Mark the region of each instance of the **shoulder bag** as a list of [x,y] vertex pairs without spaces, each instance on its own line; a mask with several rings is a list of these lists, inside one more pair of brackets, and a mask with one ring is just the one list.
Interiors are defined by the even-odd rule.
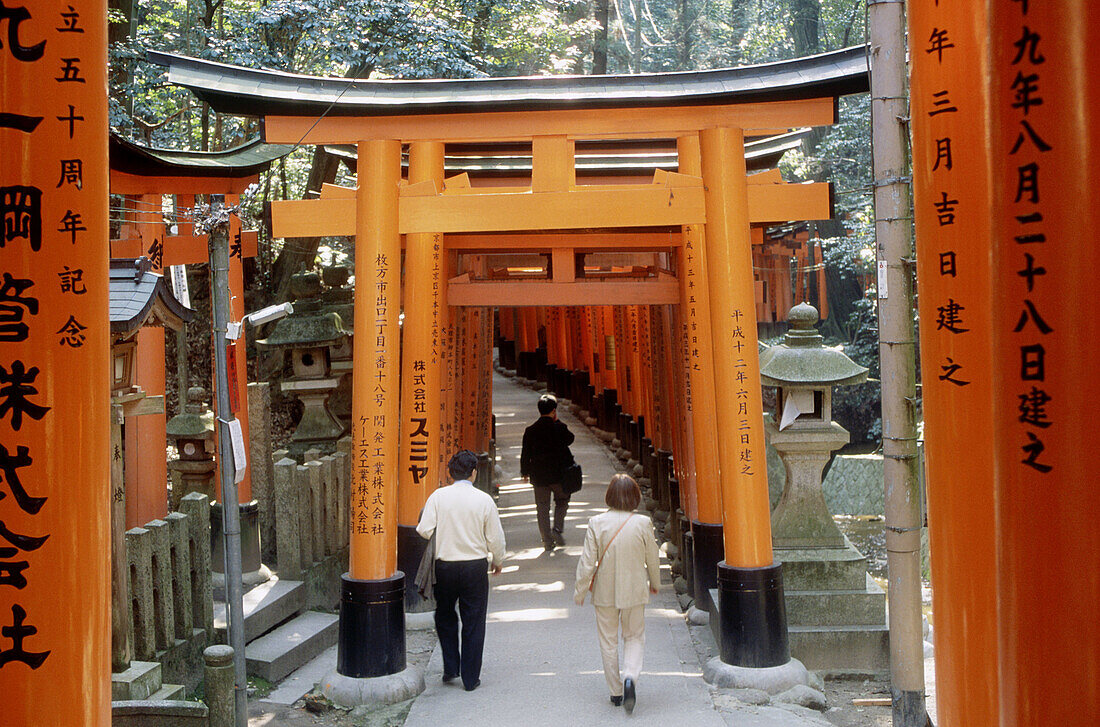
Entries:
[[633,517],[633,513],[627,517],[613,535],[604,548],[596,564],[590,584],[589,589],[590,593],[593,589],[595,580],[600,566],[611,544],[629,520]]

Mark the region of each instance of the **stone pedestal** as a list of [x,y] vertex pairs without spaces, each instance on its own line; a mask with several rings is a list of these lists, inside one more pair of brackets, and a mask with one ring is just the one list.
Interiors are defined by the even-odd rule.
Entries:
[[780,431],[770,419],[766,423],[769,438],[784,463],[786,478],[785,489],[771,518],[776,559],[783,563],[791,654],[811,669],[828,673],[877,673],[889,669],[888,630],[885,611],[885,593],[866,573],[866,559],[839,530],[827,508],[821,488],[821,472],[831,452],[847,443],[849,434],[834,422],[822,422],[816,426]]
[[304,408],[302,416],[292,436],[288,449],[291,457],[300,462],[304,460],[305,452],[314,448],[322,455],[332,455],[336,450],[336,442],[344,434],[344,427],[329,410],[327,403],[329,397],[338,385],[338,378],[325,378],[316,379],[288,380],[281,383],[281,391],[296,396],[303,404]]

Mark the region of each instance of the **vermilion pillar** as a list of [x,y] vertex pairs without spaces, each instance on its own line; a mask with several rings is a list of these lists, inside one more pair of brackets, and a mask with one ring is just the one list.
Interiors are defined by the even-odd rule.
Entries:
[[790,661],[780,565],[773,560],[757,342],[743,130],[735,128],[704,129],[699,135],[706,208],[707,262],[711,304],[710,334],[714,344],[714,368],[720,473],[722,490],[725,561],[718,566],[721,622],[721,658],[725,663],[745,667],[771,667]]
[[398,673],[406,667],[404,616],[404,574],[396,568],[399,415],[398,398],[400,352],[398,318],[401,296],[401,242],[398,230],[398,184],[401,178],[401,144],[393,140],[374,140],[358,144],[359,176],[356,196],[355,321],[368,335],[356,335],[354,345],[352,456],[350,569],[343,577],[337,671],[345,677],[376,677]]
[[[400,454],[398,500],[398,564],[402,572],[415,574],[427,543],[415,530],[421,510],[430,492],[439,485],[441,397],[440,392],[440,333],[441,313],[447,304],[440,294],[443,250],[442,234],[407,234],[405,259],[403,344],[401,355],[401,417],[399,450]],[[444,145],[440,142],[420,142],[409,145],[409,181],[412,185],[429,180],[441,186],[444,170]],[[405,607],[413,607],[420,602],[413,578],[407,578],[405,586]]]
[[4,723],[110,726],[110,438],[110,344],[108,318],[108,211],[106,3],[98,0],[68,0],[64,3],[5,3],[0,68],[0,286],[3,314],[0,323],[0,495],[0,547],[5,565],[0,582],[0,684]]
[[[996,609],[993,423],[988,413],[992,404],[990,266],[988,151],[985,128],[987,63],[986,13],[974,7],[926,2],[910,4],[911,101],[913,144],[913,183],[921,328],[921,352],[925,433],[925,465],[935,622],[936,662],[936,701],[940,724],[998,725],[998,658]],[[956,110],[943,113],[937,103],[946,89]]]
[[[127,528],[137,527],[167,515],[167,497],[166,418],[163,410],[158,414],[131,417],[125,427],[125,463]],[[134,362],[135,383],[150,397],[164,397],[166,385],[165,360],[165,333],[163,327],[149,326],[138,331]],[[141,239],[141,247],[156,273],[163,274],[165,226],[163,220],[160,195],[143,195],[126,199],[134,208],[127,213]]]
[[[1096,230],[1100,228],[1096,191],[1100,186],[1100,102],[1094,77],[1100,60],[1100,26],[1093,1],[1071,0],[1054,3],[998,1],[990,4],[989,130],[992,206],[993,409],[1000,697],[1001,726],[1092,725],[1100,711],[1100,543],[1100,505],[1094,480],[1100,455],[1095,424],[1100,385],[1093,353],[1100,336],[1100,318],[1097,314]],[[962,101],[951,86],[946,99]]]
[[[711,301],[706,249],[706,228],[701,225],[684,226],[679,262],[680,294],[687,412],[691,422],[696,508],[692,521],[693,551],[693,590],[698,606],[705,611],[709,606],[709,589],[717,587],[717,564],[723,559],[722,516],[722,495],[719,468],[715,390],[714,345],[710,333]],[[702,169],[699,136],[690,135],[678,138],[679,172],[702,177]]]
[[[242,326],[240,337],[226,348],[230,367],[230,386],[235,390],[231,395],[234,406],[234,414],[240,423],[244,441],[249,443],[248,405],[247,346],[248,326]],[[242,226],[240,215],[230,215],[230,249],[228,274],[230,298],[230,316],[232,321],[242,321],[246,313],[243,262]],[[252,502],[250,468],[248,463],[243,479],[238,485],[238,499],[240,504],[246,505]],[[228,207],[239,205],[240,196],[236,194],[227,194],[224,201]],[[248,517],[254,522],[258,517],[258,508],[254,508],[255,514],[249,513]],[[258,527],[257,523],[253,522],[249,527]]]

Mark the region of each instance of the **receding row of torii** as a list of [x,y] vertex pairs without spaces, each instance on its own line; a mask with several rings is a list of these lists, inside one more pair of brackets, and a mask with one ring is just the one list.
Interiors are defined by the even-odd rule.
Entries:
[[[415,309],[674,305],[687,332],[701,331],[672,394],[690,391],[691,415],[667,430],[699,525],[722,525],[723,613],[758,613],[782,593],[771,548],[756,347],[751,242],[753,221],[823,218],[814,189],[749,183],[744,136],[833,123],[836,95],[867,89],[861,50],[754,69],[630,78],[500,79],[422,83],[324,82],[163,56],[172,82],[187,86],[223,112],[264,115],[267,142],[355,144],[359,168],[357,185],[277,212],[283,236],[350,228],[356,237],[355,479],[384,505],[378,522],[354,500],[355,520],[370,524],[354,534],[341,623],[340,676],[365,681],[400,667],[370,652],[403,643],[397,545],[403,498],[420,492],[400,485],[403,426],[398,309]],[[1091,724],[1100,703],[1097,629],[1096,500],[1090,486],[1095,436],[1086,418],[1099,394],[1086,346],[1098,332],[1087,301],[1095,282],[1086,232],[1100,224],[1090,195],[1098,182],[1096,107],[1087,82],[1100,48],[1085,0],[1046,4],[1007,1],[994,8],[914,3],[913,91],[917,228],[927,242],[922,254],[925,387],[928,411],[934,569],[937,574],[941,712],[968,724]],[[0,621],[0,691],[11,696],[5,713],[14,723],[109,724],[110,646],[109,392],[110,362],[107,285],[109,228],[105,2],[72,0],[60,8],[5,7],[0,90],[0,257],[5,278],[0,397],[5,552]],[[678,165],[643,184],[582,184],[571,151],[583,139],[675,139]],[[496,142],[531,144],[531,181],[505,190],[443,178],[438,161],[449,145]],[[781,618],[736,633],[722,658],[754,669],[783,659]],[[578,256],[654,250],[656,236],[666,237],[668,267],[637,278],[605,265],[577,265]],[[491,265],[497,252],[549,255],[549,279],[530,281],[534,266]],[[455,264],[433,279],[430,252],[439,240]],[[908,271],[903,260],[883,272],[880,297]],[[410,171],[403,179],[402,152],[408,147]]]

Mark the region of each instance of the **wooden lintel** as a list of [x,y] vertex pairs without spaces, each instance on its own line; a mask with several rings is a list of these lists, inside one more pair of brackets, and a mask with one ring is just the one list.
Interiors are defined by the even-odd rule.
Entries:
[[400,197],[399,230],[402,234],[440,232],[444,233],[536,230],[570,228],[617,228],[699,224],[705,222],[703,188],[676,189],[647,185],[614,190],[552,192],[521,194],[415,197]]
[[772,169],[747,175],[747,184],[782,184],[783,180],[779,169]]
[[630,229],[614,232],[506,233],[468,233],[447,235],[444,239],[445,249],[466,252],[482,252],[486,253],[514,251],[535,252],[548,252],[555,248],[569,248],[578,253],[607,251],[612,252],[624,252],[654,250],[665,251],[682,245],[682,234],[678,229],[674,231],[635,231]]
[[269,143],[299,144],[352,143],[369,140],[436,141],[455,142],[478,141],[526,141],[535,136],[564,135],[572,139],[672,137],[716,126],[737,127],[751,131],[829,125],[835,122],[834,100],[831,96],[815,99],[697,106],[611,109],[574,109],[515,112],[496,112],[382,116],[327,116],[318,120],[314,117],[265,116],[265,140]]
[[448,305],[455,306],[563,306],[582,305],[677,304],[679,300],[679,282],[674,278],[663,278],[657,281],[580,281],[568,283],[533,281],[502,281],[450,282],[447,289]]
[[217,177],[178,177],[140,176],[113,170],[110,173],[110,190],[111,194],[128,195],[159,194],[190,195],[199,194],[241,194],[252,184],[258,181],[259,174],[243,178]]
[[830,183],[809,183],[805,184],[758,184],[747,185],[750,223],[776,223],[797,220],[817,220],[828,219],[832,216],[831,187]]
[[[409,196],[400,196],[399,229],[401,233],[462,233],[600,228],[659,227],[705,223],[705,217],[702,187],[667,187],[663,185],[624,185],[618,189],[603,187],[596,189],[579,188],[568,192]],[[298,237],[355,235],[355,198],[314,199],[272,202],[273,235],[277,237]],[[830,185],[823,183],[807,184],[753,184],[748,187],[750,223],[767,223],[830,218]]]
[[320,199],[324,200],[337,199],[354,199],[356,190],[354,187],[349,187],[326,183],[324,183],[320,192]]

